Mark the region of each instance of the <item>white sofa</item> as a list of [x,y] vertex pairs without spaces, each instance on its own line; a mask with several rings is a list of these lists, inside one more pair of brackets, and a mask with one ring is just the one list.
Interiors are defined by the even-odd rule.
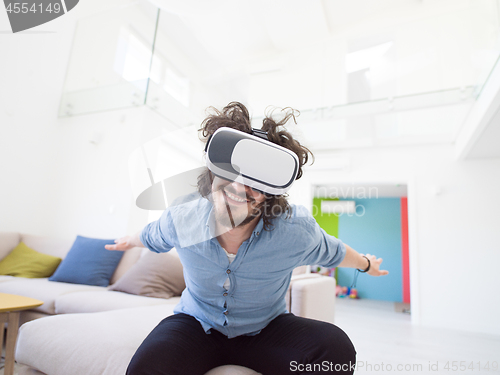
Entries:
[[[77,375],[124,374],[132,355],[151,330],[163,319],[171,314],[180,297],[174,297],[166,299],[140,296],[109,290],[103,287],[55,282],[45,279],[31,279],[0,275],[0,292],[27,296],[44,301],[43,305],[22,313],[15,360],[22,365],[20,374]],[[306,273],[294,275],[286,298],[289,310],[296,315],[326,321],[333,322],[335,295],[335,279]],[[38,252],[64,258],[74,241],[17,233],[0,233],[0,261],[21,241]],[[140,257],[144,249],[138,248],[125,252],[111,280],[111,285],[121,278]],[[224,366],[211,370],[208,375],[236,374],[256,374],[251,369],[235,366]]]

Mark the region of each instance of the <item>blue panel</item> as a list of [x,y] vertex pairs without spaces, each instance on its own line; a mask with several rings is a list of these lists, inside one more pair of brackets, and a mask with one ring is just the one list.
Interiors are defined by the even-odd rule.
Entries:
[[[400,198],[379,198],[377,199],[355,199],[357,208],[356,215],[344,214],[340,216],[338,233],[341,240],[359,252],[364,254],[368,253],[383,258],[382,268],[390,271],[389,275],[381,277],[373,277],[368,275],[360,274],[358,278],[357,287],[360,298],[402,302],[402,253],[401,222],[401,211]],[[338,285],[347,286],[352,285],[354,270],[347,268],[338,268]]]

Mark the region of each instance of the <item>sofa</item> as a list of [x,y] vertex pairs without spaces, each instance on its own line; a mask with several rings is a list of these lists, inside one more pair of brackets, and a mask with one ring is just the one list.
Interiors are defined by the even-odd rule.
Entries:
[[[19,374],[76,375],[113,375],[124,374],[130,360],[138,347],[151,330],[163,319],[173,313],[173,309],[180,299],[179,294],[162,298],[146,295],[137,295],[116,290],[116,286],[128,278],[151,251],[143,248],[134,248],[124,253],[109,281],[109,286],[86,285],[48,280],[48,278],[30,278],[0,275],[0,292],[27,296],[44,301],[43,305],[21,313],[20,326],[16,349],[16,360],[20,367]],[[288,310],[298,316],[333,322],[335,298],[335,279],[306,272],[303,267],[295,270],[286,298]],[[74,239],[62,239],[11,232],[0,234],[0,263],[21,241],[35,251],[64,259],[72,247]],[[237,366],[223,366],[209,371],[206,375],[245,375],[256,374],[253,370]],[[172,264],[177,257],[174,249],[168,253]],[[183,284],[182,273],[177,281]]]

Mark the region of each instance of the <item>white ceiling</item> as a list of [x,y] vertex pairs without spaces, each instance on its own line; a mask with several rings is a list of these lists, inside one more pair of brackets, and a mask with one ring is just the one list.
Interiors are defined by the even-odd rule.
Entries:
[[[207,51],[220,63],[227,67],[231,66],[235,69],[269,60],[272,55],[282,55],[320,43],[330,38],[341,38],[347,35],[354,35],[367,27],[376,27],[385,28],[447,13],[454,10],[467,9],[470,5],[469,1],[457,0],[313,0],[149,0],[164,11],[181,19],[186,28],[174,35],[181,40],[187,36],[186,31],[193,35],[203,47]],[[351,48],[355,50],[365,48],[361,41],[359,45]]]
[[[464,60],[473,61],[472,68],[482,69],[481,75],[485,77],[492,68],[496,52],[488,49],[484,36],[490,35],[493,42],[498,35],[498,0],[484,0],[477,2],[464,0],[226,0],[149,0],[161,9],[161,28],[192,61],[199,61],[205,72],[204,81],[215,85],[230,82],[236,98],[244,97],[248,88],[248,80],[240,80],[242,75],[257,77],[262,82],[293,64],[296,58],[304,59],[299,65],[297,78],[303,86],[308,78],[300,74],[316,69],[326,69],[320,63],[329,64],[336,52],[331,46],[346,44],[348,53],[391,40],[400,28],[412,24],[422,29],[413,38],[408,46],[407,56],[398,56],[402,61],[406,58],[408,63],[405,69],[414,70],[429,63],[429,53],[434,53],[430,58],[445,66],[446,70],[467,72],[457,64]],[[458,15],[474,11],[476,16],[471,23],[485,18],[484,32],[470,37],[467,27],[472,27],[464,24],[464,35],[447,34],[445,29],[439,36],[445,44],[451,46],[449,56],[442,56],[428,50],[425,44],[432,38],[431,25],[427,30],[426,25],[441,21],[450,23],[450,31],[461,21]],[[500,157],[500,148],[496,145],[500,136],[500,112],[497,113],[470,153],[469,157]],[[469,110],[466,104],[459,111],[453,111],[457,118],[443,113],[448,122],[455,122],[448,133],[422,133],[423,140],[452,143]],[[427,80],[414,80],[416,93],[436,90],[432,83],[440,79],[439,69],[427,72]],[[478,50],[471,55],[461,54],[460,45],[464,39],[471,37],[478,46]],[[443,79],[442,88],[462,87],[470,83]],[[358,143],[363,147],[375,144],[369,140],[358,140],[352,144],[341,138],[342,143],[349,147]],[[410,144],[420,136],[411,131],[404,141]],[[350,122],[341,125],[351,132],[356,127]],[[296,109],[311,110],[310,103],[302,107],[292,104]],[[365,125],[356,136],[368,134]],[[256,103],[253,108],[258,116],[262,111]],[[320,85],[311,88],[311,92],[317,92]],[[408,119],[400,119],[403,123],[408,124]],[[310,53],[309,61],[303,58]],[[416,117],[407,111],[407,116]]]

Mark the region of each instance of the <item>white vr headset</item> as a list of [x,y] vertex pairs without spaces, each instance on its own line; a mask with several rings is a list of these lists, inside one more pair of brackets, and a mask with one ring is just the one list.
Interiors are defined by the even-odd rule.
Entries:
[[267,138],[267,133],[261,130],[253,129],[253,135],[227,127],[221,127],[208,140],[205,150],[207,167],[215,175],[224,179],[237,182],[259,191],[273,195],[283,194],[288,191],[295,180],[299,170],[299,161],[296,154],[285,148],[271,142]]

